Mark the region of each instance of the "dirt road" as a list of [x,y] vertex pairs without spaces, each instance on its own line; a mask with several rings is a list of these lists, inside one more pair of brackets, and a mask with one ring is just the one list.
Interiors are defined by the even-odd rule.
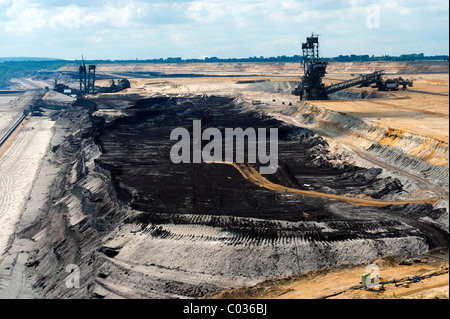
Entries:
[[392,205],[401,205],[415,203],[430,203],[434,205],[440,200],[436,198],[421,199],[398,201],[385,201],[369,199],[355,198],[340,195],[330,194],[315,191],[301,190],[273,183],[269,181],[260,174],[251,164],[245,163],[239,164],[228,162],[214,162],[217,164],[224,164],[233,166],[240,172],[243,177],[260,186],[265,188],[283,193],[289,193],[325,198],[338,201],[341,201],[357,205],[365,206],[380,207]]

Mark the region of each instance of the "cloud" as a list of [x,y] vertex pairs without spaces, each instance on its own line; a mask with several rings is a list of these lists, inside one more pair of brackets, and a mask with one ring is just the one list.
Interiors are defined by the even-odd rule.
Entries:
[[[301,54],[300,44],[312,31],[321,35],[321,49],[324,56],[333,56],[339,54],[390,54],[407,53],[411,50],[432,54],[448,53],[448,2],[439,0],[339,0],[335,1],[319,0],[314,1],[300,0],[176,0],[169,1],[113,0],[93,1],[89,0],[71,1],[49,0],[0,0],[1,55],[12,55],[16,52],[22,53],[32,47],[39,48],[45,55],[50,56],[59,51],[63,58],[77,58],[80,50],[89,50],[93,58],[138,58],[177,56],[188,57],[212,56],[229,57],[284,55]],[[379,29],[366,27],[367,9],[372,3],[379,7],[380,21]],[[388,43],[388,38],[397,43],[395,47]],[[405,51],[399,52],[403,46]]]
[[[95,0],[91,6],[81,6],[72,3],[61,6],[47,6],[45,1],[39,2],[33,2],[26,0],[18,0],[14,1],[2,0],[1,5],[4,13],[0,14],[0,18],[4,29],[9,32],[15,33],[40,31],[50,27],[53,30],[65,30],[96,27],[104,25],[114,28],[126,28],[138,25],[139,23],[146,24],[145,18],[147,18],[151,8],[157,6],[144,2],[128,1],[130,2],[117,1],[116,3],[106,2],[99,4]],[[61,2],[54,1],[56,4]]]
[[0,4],[0,20],[2,23],[0,24],[3,28],[5,32],[30,32],[34,30],[40,30],[45,24],[45,17],[42,13],[42,10],[37,6],[29,3],[28,1],[24,0],[11,1],[3,0]]
[[61,28],[74,29],[80,28],[81,25],[82,15],[81,9],[77,5],[71,4],[64,8],[62,12],[51,17],[49,21],[50,26],[55,29]]
[[94,36],[89,36],[87,39],[88,42],[97,44],[102,42],[103,38],[99,36],[93,35]]
[[230,7],[230,3],[228,3],[228,6],[224,6],[222,1],[206,1],[195,1],[190,4],[187,9],[186,12],[187,17],[191,18],[193,21],[201,23],[214,23],[221,19],[225,18],[226,9]]

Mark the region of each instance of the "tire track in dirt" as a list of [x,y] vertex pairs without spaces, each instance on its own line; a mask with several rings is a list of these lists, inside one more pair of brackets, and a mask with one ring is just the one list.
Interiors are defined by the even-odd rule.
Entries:
[[33,124],[36,128],[27,128],[21,130],[11,145],[0,160],[0,223],[3,227],[0,233],[0,255],[8,245],[9,240],[14,231],[15,226],[28,197],[36,174],[40,167],[42,158],[46,152],[53,125],[49,120],[44,120],[38,119]]
[[[23,183],[21,178],[16,178],[11,175],[20,170],[26,171],[26,168],[19,166],[19,159],[23,157],[25,150],[29,148],[32,139],[27,139],[28,132],[24,132],[16,141],[5,155],[5,156],[0,162],[1,169],[0,172],[0,186],[0,221],[4,228],[0,236],[0,253],[3,253],[3,249],[7,244],[9,236],[12,232],[12,228],[14,223],[10,212],[20,210],[19,206],[21,202],[20,197],[25,196],[19,192]],[[14,157],[10,155],[14,153]]]
[[301,244],[327,242],[349,241],[357,239],[374,239],[381,235],[385,237],[395,237],[401,234],[410,236],[419,234],[407,224],[397,220],[334,220],[326,222],[306,221],[291,222],[287,221],[271,221],[249,218],[237,218],[226,216],[199,219],[194,215],[188,215],[180,216],[175,223],[170,223],[170,217],[161,215],[149,224],[139,224],[139,233],[151,239],[160,240],[200,242],[230,246],[240,245],[255,246],[293,245],[294,240]]
[[[236,276],[243,276],[251,280],[260,281],[270,277],[320,269],[331,265],[364,262],[380,255],[409,252],[420,253],[427,247],[416,228],[395,220],[354,221],[334,220],[327,222],[303,221],[298,222],[267,220],[255,218],[226,216],[219,216],[173,215],[169,213],[156,213],[147,224],[127,224],[118,236],[113,236],[103,245],[116,254],[109,260],[113,263],[123,263],[126,268],[133,265],[132,271],[139,267],[146,271],[157,270],[158,276],[138,276],[149,281],[147,286],[153,286],[155,297],[172,292],[186,296],[186,290],[171,291],[170,287],[192,287],[178,276],[185,274],[194,279],[203,275],[229,277],[231,281]],[[123,278],[117,278],[123,271],[113,271],[111,263],[106,263],[101,271],[106,280],[100,279],[104,292],[98,291],[102,295],[122,293],[113,289],[116,282],[123,282]],[[166,279],[161,277],[160,270],[174,273],[177,277],[170,277],[168,286],[160,285]],[[205,284],[222,286],[217,281],[208,279]]]

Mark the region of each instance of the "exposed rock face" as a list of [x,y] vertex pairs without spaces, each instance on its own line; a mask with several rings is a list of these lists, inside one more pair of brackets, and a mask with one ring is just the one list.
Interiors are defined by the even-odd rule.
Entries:
[[[102,119],[90,116],[96,107],[93,101],[78,102],[60,114],[59,123],[70,127],[72,134],[55,151],[54,160],[59,162],[61,170],[52,187],[53,191],[40,220],[21,234],[35,240],[36,252],[28,262],[29,270],[35,277],[35,287],[43,298],[198,298],[213,291],[245,284],[252,284],[264,279],[317,269],[338,264],[366,262],[385,254],[419,254],[430,248],[448,244],[448,232],[442,224],[447,212],[445,208],[434,209],[430,204],[394,206],[381,208],[357,206],[325,199],[294,195],[283,201],[277,192],[259,187],[246,180],[232,166],[211,164],[173,164],[169,157],[170,147],[175,143],[168,138],[173,127],[192,128],[192,119],[201,119],[205,127],[279,127],[279,168],[276,174],[267,177],[273,182],[292,187],[351,195],[364,194],[379,199],[404,191],[402,183],[395,179],[379,177],[381,170],[356,167],[329,151],[328,143],[308,130],[286,125],[256,113],[243,113],[231,98],[162,98],[142,100],[126,111],[128,115],[106,125]],[[80,288],[68,288],[67,265],[76,265],[80,272]]]
[[44,212],[34,226],[22,232],[22,236],[32,238],[36,241],[36,253],[29,262],[30,271],[36,278],[35,286],[41,295],[48,298],[85,297],[89,295],[85,289],[67,289],[65,280],[67,276],[66,267],[72,264],[77,265],[81,271],[81,280],[84,284],[84,288],[88,288],[95,277],[96,270],[95,253],[101,245],[101,238],[118,223],[122,217],[122,208],[115,192],[109,171],[95,164],[95,159],[101,154],[99,146],[93,141],[102,122],[99,118],[91,118],[92,104],[78,103],[61,113],[57,125],[66,126],[72,132],[64,142],[57,147],[53,147],[54,155],[53,160],[59,164],[61,169],[52,186],[49,200],[46,205]]

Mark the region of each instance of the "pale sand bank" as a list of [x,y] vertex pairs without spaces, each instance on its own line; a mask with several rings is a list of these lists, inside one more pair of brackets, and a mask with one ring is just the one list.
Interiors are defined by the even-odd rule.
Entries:
[[53,132],[54,122],[49,119],[43,118],[32,118],[20,132],[12,144],[0,159],[0,223],[1,227],[0,236],[0,259],[8,245],[8,241],[13,233],[17,223],[28,199],[35,179],[38,173],[44,157],[48,149]]

